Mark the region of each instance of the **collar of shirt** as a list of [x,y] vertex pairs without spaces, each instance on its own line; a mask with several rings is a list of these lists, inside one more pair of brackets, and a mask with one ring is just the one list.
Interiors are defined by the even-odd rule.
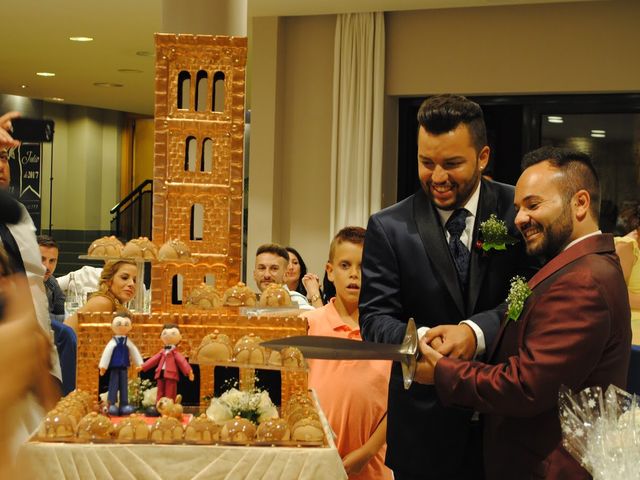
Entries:
[[170,352],[176,348],[176,346],[174,345],[169,346],[172,348],[165,349],[163,346],[163,350],[165,354],[169,353]]
[[[466,217],[465,229],[461,236],[461,241],[470,251],[474,224],[479,202],[480,188],[481,182],[479,182],[475,190],[467,202],[461,207],[466,209],[470,214]],[[436,207],[447,242],[449,241],[450,234],[449,233],[444,226],[452,214],[454,210],[443,210]]]
[[592,236],[603,234],[601,230],[597,230],[597,231],[590,233],[579,238],[574,240],[567,245],[563,250],[564,251],[581,241]]
[[357,339],[361,339],[360,329],[359,327],[355,328],[345,323],[340,316],[335,306],[335,297],[330,300],[331,305],[335,311],[333,315],[328,316],[328,321],[331,327],[335,331],[339,331],[346,332],[348,338]]

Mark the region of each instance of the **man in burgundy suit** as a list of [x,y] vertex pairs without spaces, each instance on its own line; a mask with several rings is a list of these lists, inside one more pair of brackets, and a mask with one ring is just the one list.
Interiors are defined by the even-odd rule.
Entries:
[[161,339],[164,345],[163,349],[145,362],[140,369],[145,372],[156,366],[154,378],[157,380],[157,399],[167,397],[175,400],[177,392],[177,385],[179,378],[179,372],[186,376],[193,382],[194,376],[192,369],[186,359],[176,348],[181,339],[180,330],[176,324],[164,324],[161,335]]
[[527,282],[531,291],[520,311],[512,307],[509,317],[504,319],[495,342],[489,350],[488,363],[458,360],[444,357],[428,346],[428,336],[421,340],[422,363],[432,367],[421,370],[416,382],[435,383],[437,394],[445,404],[473,408],[485,414],[484,433],[485,474],[488,480],[543,478],[576,480],[591,477],[562,447],[558,407],[558,391],[563,384],[575,391],[597,385],[605,388],[612,384],[625,387],[631,345],[630,312],[624,279],[611,235],[601,233],[598,226],[600,193],[597,175],[587,155],[551,147],[544,147],[525,155],[522,174],[516,185],[514,202],[517,210],[515,222],[525,241],[528,254],[542,256],[548,263]]

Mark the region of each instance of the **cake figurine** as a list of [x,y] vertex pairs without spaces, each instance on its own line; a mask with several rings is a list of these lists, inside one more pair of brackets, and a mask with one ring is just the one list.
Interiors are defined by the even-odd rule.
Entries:
[[105,440],[109,440],[113,438],[114,426],[109,418],[96,412],[91,412],[81,419],[78,425],[78,439],[86,441]]
[[272,283],[267,286],[260,296],[259,305],[265,307],[293,307],[290,295],[283,286],[275,283]]
[[221,427],[212,420],[205,414],[201,414],[200,416],[194,417],[191,421],[185,428],[184,439],[188,442],[203,444],[215,444],[219,439],[220,431]]
[[194,380],[193,370],[183,355],[177,350],[177,346],[182,337],[179,328],[177,324],[168,323],[164,325],[161,334],[161,340],[165,347],[142,364],[141,370],[145,372],[155,367],[155,371],[154,378],[157,382],[157,398],[166,397],[175,400],[177,393],[177,386],[180,372],[192,381]]
[[191,260],[191,254],[187,245],[179,239],[170,239],[161,246],[158,253],[158,257],[160,261],[169,261],[176,260],[187,261]]
[[200,345],[196,351],[194,357],[199,363],[222,362],[230,362],[232,358],[233,350],[230,339],[227,335],[221,333],[217,330],[214,330],[214,332],[205,336],[202,340]]
[[158,413],[163,416],[173,417],[182,422],[183,414],[183,408],[181,402],[182,396],[177,394],[175,400],[167,397],[162,397],[157,401],[156,406]]
[[122,257],[139,259],[150,260],[154,260],[158,258],[158,250],[154,243],[146,237],[139,237],[139,238],[130,240],[124,247],[121,252]]
[[[130,415],[136,408],[128,404],[128,369],[132,359],[138,371],[143,363],[142,356],[134,343],[127,337],[132,327],[129,314],[124,312],[116,312],[112,321],[112,329],[115,335],[108,343],[104,349],[99,364],[99,372],[102,377],[109,369],[109,379],[108,398],[110,415]],[[119,393],[119,407],[116,406]]]
[[221,441],[244,443],[252,442],[256,435],[256,427],[252,422],[244,418],[237,416],[235,418],[227,421],[223,426],[220,433],[220,437]]
[[133,414],[119,423],[115,427],[115,440],[122,442],[141,442],[148,441],[149,437],[149,427],[143,418],[143,417],[137,414]]
[[180,421],[173,417],[161,416],[163,417],[158,418],[151,428],[150,433],[150,440],[157,443],[174,443],[183,440],[184,430]]
[[94,241],[88,248],[88,256],[95,257],[120,257],[124,246],[121,241],[114,236],[105,236]]
[[271,419],[261,423],[257,429],[257,440],[263,442],[278,442],[291,440],[291,432],[288,423],[283,419],[279,418],[277,419]]
[[263,365],[267,359],[266,349],[260,345],[261,338],[253,334],[249,334],[240,338],[234,347],[234,358],[236,362],[257,365]]
[[257,302],[255,293],[242,282],[238,282],[236,285],[231,287],[224,292],[223,301],[224,306],[238,307],[243,306],[255,306]]
[[205,310],[209,310],[221,307],[222,305],[222,300],[216,290],[213,286],[202,283],[191,291],[185,303],[185,307]]

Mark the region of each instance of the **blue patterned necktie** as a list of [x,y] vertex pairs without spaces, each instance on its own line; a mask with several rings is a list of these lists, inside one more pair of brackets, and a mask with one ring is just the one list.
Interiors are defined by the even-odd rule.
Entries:
[[466,219],[470,212],[464,208],[456,209],[446,223],[444,228],[449,232],[450,236],[448,245],[452,255],[461,284],[466,288],[468,280],[469,265],[470,259],[470,251],[462,242],[460,238],[466,226]]

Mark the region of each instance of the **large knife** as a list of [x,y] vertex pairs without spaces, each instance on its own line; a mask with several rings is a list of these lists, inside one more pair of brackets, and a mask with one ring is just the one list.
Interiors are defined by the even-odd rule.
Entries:
[[408,390],[412,383],[415,374],[418,349],[418,340],[416,326],[414,320],[410,317],[402,344],[385,344],[323,336],[293,336],[262,342],[261,345],[267,348],[277,350],[287,347],[297,347],[306,358],[334,360],[390,360],[400,362],[402,367],[404,388]]

